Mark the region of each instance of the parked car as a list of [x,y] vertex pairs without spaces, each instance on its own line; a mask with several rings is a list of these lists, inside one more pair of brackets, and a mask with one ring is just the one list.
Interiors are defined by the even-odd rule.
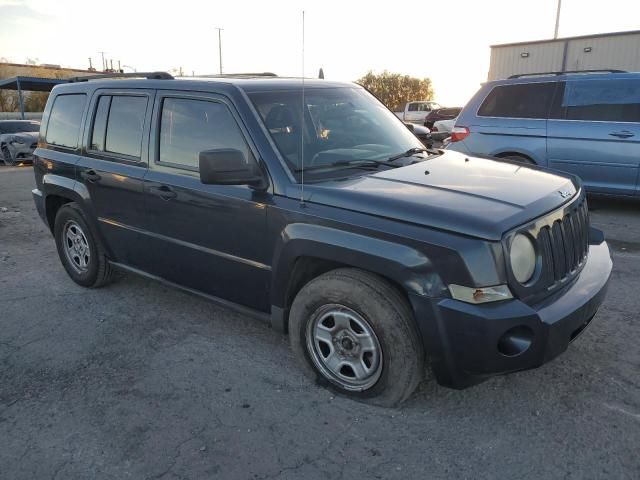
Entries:
[[[430,367],[441,385],[462,389],[497,374],[537,367],[560,354],[589,324],[603,300],[612,266],[609,250],[601,232],[589,227],[585,194],[578,177],[523,166],[515,162],[472,157],[454,152],[431,152],[387,109],[359,85],[308,79],[303,97],[299,79],[226,76],[214,79],[174,79],[169,74],[152,73],[148,79],[98,79],[57,85],[48,100],[34,161],[35,183],[33,196],[38,213],[52,231],[60,260],[71,279],[85,288],[106,285],[117,268],[176,286],[269,322],[276,330],[286,332],[297,361],[310,378],[356,399],[384,406],[396,405],[408,397]],[[352,118],[361,115],[371,122],[367,130]]]
[[433,148],[434,142],[429,129],[423,126],[415,124],[405,122],[405,124],[410,131],[419,139],[424,146],[428,148]]
[[449,108],[442,108],[433,110],[429,113],[425,119],[424,126],[430,129],[434,126],[435,122],[442,120],[446,120],[455,119],[459,114],[462,109],[461,107],[451,107]]
[[450,137],[456,121],[458,119],[454,118],[455,119],[441,120],[437,121],[433,126],[431,133],[432,133],[432,138],[437,141],[443,141],[447,138]]
[[38,133],[40,128],[40,122],[28,120],[0,120],[0,150],[4,164],[10,166],[21,162],[30,161],[37,144]]
[[510,158],[571,173],[581,177],[587,190],[591,193],[637,197],[640,193],[640,73],[590,73],[586,72],[530,76],[518,76],[485,84],[463,110],[458,118],[449,149],[471,154],[479,154]]
[[422,125],[430,112],[441,107],[438,103],[431,101],[411,101],[413,102],[408,102],[400,106],[398,110],[394,112],[396,116],[405,122],[416,123]]

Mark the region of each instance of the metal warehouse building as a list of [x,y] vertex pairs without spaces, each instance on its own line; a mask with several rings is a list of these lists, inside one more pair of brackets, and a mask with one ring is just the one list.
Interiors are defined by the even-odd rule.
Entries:
[[491,56],[488,80],[503,79],[515,74],[573,70],[608,69],[616,69],[630,71],[640,71],[640,30],[636,31],[620,32],[545,40],[495,45],[491,45]]

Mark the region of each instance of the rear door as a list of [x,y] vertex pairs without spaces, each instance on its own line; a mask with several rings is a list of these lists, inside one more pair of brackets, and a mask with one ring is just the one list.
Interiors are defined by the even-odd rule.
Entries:
[[633,195],[637,193],[640,164],[640,79],[608,79],[603,74],[603,78],[587,78],[567,81],[553,119],[549,120],[548,154],[551,167],[578,175],[584,182],[588,190],[597,193],[623,195]]
[[148,133],[154,94],[152,90],[126,90],[105,89],[94,92],[85,129],[82,155],[77,165],[78,180],[84,184],[89,195],[89,205],[93,208],[100,232],[104,238],[114,260],[139,268],[145,268],[147,252],[139,232],[144,214],[143,201],[143,178],[147,169],[148,143]]
[[270,193],[257,191],[246,185],[205,185],[200,182],[198,155],[200,151],[221,148],[231,148],[241,150],[249,162],[259,158],[232,104],[223,97],[213,94],[164,91],[159,91],[155,103],[151,142],[150,167],[144,181],[146,214],[147,245],[158,259],[150,267],[150,272],[174,283],[262,311],[269,309],[269,295],[270,267],[266,249],[266,202]]

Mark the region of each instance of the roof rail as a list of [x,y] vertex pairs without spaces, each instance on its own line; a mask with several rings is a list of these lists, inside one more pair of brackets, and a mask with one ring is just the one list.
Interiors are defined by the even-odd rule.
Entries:
[[234,73],[216,74],[200,75],[196,75],[195,78],[216,78],[253,77],[277,77],[278,75],[274,73],[270,72],[259,72],[255,73]]
[[592,70],[571,70],[561,71],[541,72],[520,74],[512,75],[507,78],[509,79],[513,79],[532,76],[555,75],[574,74],[597,73],[629,73],[625,70],[607,69],[594,69]]
[[155,72],[144,72],[122,73],[109,73],[85,76],[72,77],[67,80],[70,82],[79,82],[102,79],[121,78],[138,78],[155,79],[170,80],[175,78],[167,72],[157,71]]

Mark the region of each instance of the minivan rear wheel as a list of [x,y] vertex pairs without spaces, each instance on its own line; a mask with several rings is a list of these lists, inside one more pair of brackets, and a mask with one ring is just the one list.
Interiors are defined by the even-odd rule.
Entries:
[[360,401],[382,406],[396,406],[409,397],[424,376],[424,353],[410,306],[407,301],[394,287],[381,277],[358,269],[337,269],[324,274],[311,281],[300,290],[293,302],[289,318],[290,345],[305,374],[322,385]]
[[113,270],[106,257],[104,251],[85,218],[79,206],[75,202],[64,204],[57,212],[54,225],[54,234],[59,257],[66,271],[73,281],[81,286],[93,288],[99,287],[109,282],[113,277]]
[[501,158],[517,161],[528,165],[535,165],[535,162],[530,158],[526,156],[517,154],[508,154],[498,157]]

